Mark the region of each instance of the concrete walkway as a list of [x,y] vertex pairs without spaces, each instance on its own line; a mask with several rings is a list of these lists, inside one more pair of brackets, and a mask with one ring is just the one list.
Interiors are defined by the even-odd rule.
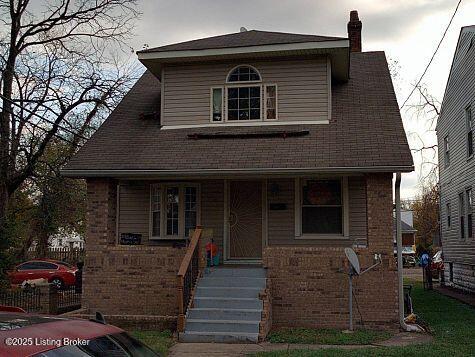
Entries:
[[177,343],[171,348],[169,356],[174,357],[189,357],[193,356],[200,357],[230,357],[245,356],[249,354],[261,352],[297,350],[317,350],[333,348],[344,349],[355,349],[381,347],[408,346],[406,345],[427,343],[432,341],[432,337],[426,334],[414,333],[399,333],[388,340],[372,345],[319,345],[297,344],[274,344],[265,342],[258,344],[232,344],[210,343]]

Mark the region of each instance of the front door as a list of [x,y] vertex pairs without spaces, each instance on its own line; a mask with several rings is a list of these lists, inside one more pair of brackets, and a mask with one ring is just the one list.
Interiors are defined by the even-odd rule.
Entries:
[[229,200],[229,258],[232,260],[260,260],[262,257],[262,182],[258,181],[230,181]]

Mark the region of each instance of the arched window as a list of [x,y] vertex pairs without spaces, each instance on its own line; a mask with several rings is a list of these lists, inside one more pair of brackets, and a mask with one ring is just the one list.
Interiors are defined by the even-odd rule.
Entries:
[[229,74],[227,80],[227,82],[237,82],[256,81],[260,81],[261,79],[260,75],[256,69],[250,66],[246,65],[242,65],[233,69]]

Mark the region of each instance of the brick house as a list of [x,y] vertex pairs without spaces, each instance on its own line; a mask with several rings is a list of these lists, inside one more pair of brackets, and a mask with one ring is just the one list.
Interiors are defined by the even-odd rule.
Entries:
[[[84,278],[84,305],[112,316],[146,316],[178,323],[178,328],[188,340],[255,340],[263,337],[271,326],[347,327],[348,318],[348,288],[344,247],[354,247],[363,266],[372,265],[375,253],[381,255],[383,264],[357,280],[356,294],[362,316],[354,319],[356,326],[393,329],[398,327],[398,286],[396,262],[393,255],[392,217],[393,205],[393,174],[413,171],[413,165],[384,52],[361,52],[361,24],[356,11],[351,13],[347,38],[249,30],[139,51],[138,58],[148,69],[100,128],[63,170],[63,175],[87,179],[88,224]],[[196,277],[196,265],[203,268],[203,246],[212,239],[218,248],[220,266]]]

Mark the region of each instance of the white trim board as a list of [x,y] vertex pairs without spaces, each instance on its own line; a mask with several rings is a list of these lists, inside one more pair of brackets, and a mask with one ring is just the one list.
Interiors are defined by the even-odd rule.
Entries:
[[287,44],[274,44],[270,45],[248,46],[229,48],[208,49],[192,50],[158,51],[156,52],[137,52],[138,60],[162,59],[169,59],[210,56],[214,56],[238,54],[260,53],[267,52],[305,50],[318,49],[349,48],[349,40],[345,39],[343,40],[334,40],[315,42],[316,41]]
[[178,125],[165,125],[161,127],[161,130],[170,130],[183,129],[196,128],[219,127],[236,127],[243,126],[241,127],[252,126],[272,126],[299,125],[314,125],[329,124],[329,119],[315,120],[286,121],[278,121],[275,119],[273,120],[256,120],[244,123],[235,123],[230,121],[202,124]]

